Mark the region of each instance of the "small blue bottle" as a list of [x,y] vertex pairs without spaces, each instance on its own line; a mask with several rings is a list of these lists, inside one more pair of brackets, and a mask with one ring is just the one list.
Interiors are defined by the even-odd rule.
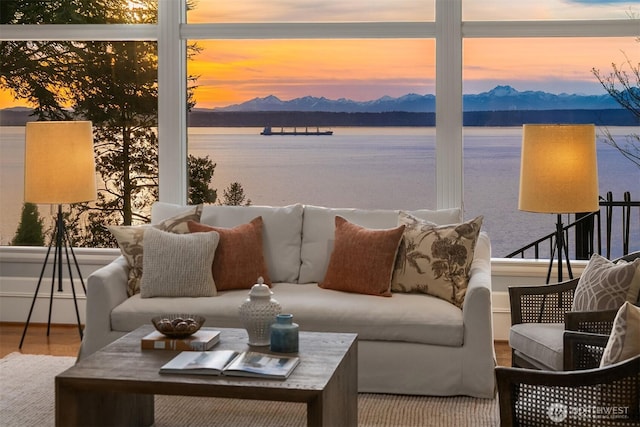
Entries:
[[270,345],[270,350],[274,352],[283,353],[294,353],[298,352],[299,334],[299,328],[298,324],[292,322],[293,318],[293,314],[278,314],[276,317],[276,323],[271,324]]

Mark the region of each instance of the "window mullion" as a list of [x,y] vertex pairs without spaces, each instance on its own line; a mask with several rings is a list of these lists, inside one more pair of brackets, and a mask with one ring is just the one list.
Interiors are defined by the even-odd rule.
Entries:
[[462,11],[461,0],[436,0],[436,157],[437,209],[459,207],[463,206],[463,183],[462,114],[462,42],[461,21]]
[[186,203],[188,185],[187,166],[186,73],[186,41],[182,40],[179,33],[185,10],[184,0],[159,0],[158,21],[161,29],[158,41],[158,113],[159,197],[160,201],[181,204]]

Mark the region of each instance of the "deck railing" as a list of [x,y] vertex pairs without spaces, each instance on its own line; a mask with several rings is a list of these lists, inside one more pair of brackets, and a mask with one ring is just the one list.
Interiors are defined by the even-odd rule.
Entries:
[[[593,253],[598,253],[609,259],[621,256],[640,249],[640,201],[632,201],[630,192],[625,192],[622,200],[615,201],[611,192],[608,192],[605,198],[600,197],[600,211],[584,214],[576,214],[574,221],[563,227],[565,247],[565,252],[569,253],[576,259],[589,259]],[[527,245],[507,255],[506,258],[519,258],[541,259],[541,248],[545,248],[545,254],[552,254],[555,246],[556,230]],[[604,215],[604,225],[602,220]],[[632,227],[632,217],[634,222]]]

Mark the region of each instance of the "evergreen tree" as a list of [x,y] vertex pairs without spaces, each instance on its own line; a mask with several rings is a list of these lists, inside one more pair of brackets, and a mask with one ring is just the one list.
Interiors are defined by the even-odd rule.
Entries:
[[196,157],[190,154],[188,158],[189,184],[188,194],[189,204],[215,203],[217,198],[217,191],[209,187],[209,183],[212,181],[216,164],[213,163],[208,156],[202,157]]
[[224,190],[223,194],[223,198],[222,205],[240,206],[242,205],[247,206],[251,205],[251,200],[249,199],[245,202],[246,197],[244,193],[244,190],[241,184],[237,182],[233,182]]
[[[157,46],[155,42],[139,41],[116,42],[104,41],[2,41],[0,45],[0,84],[11,91],[17,99],[25,100],[35,105],[34,114],[41,120],[72,120],[81,118],[93,122],[97,172],[101,177],[97,201],[74,205],[74,214],[69,216],[75,241],[82,246],[115,246],[115,240],[106,228],[107,224],[131,225],[150,221],[150,206],[158,197],[158,144],[156,135],[158,102],[157,95]],[[128,0],[53,0],[45,2],[28,2],[22,7],[18,2],[2,0],[2,22],[11,24],[70,23],[118,24],[123,23],[157,23],[157,0],[137,0],[133,9]],[[208,189],[215,165],[194,159],[189,169],[191,182],[197,187],[193,195],[204,201],[215,200],[215,190]],[[188,94],[189,110],[194,104],[192,90]],[[189,48],[189,57],[199,50],[193,43]],[[189,84],[194,85],[195,77],[189,77]],[[197,182],[198,179],[210,179],[205,182]]]
[[40,216],[36,205],[32,203],[26,202],[23,206],[19,225],[15,235],[10,244],[14,246],[44,246],[43,221]]

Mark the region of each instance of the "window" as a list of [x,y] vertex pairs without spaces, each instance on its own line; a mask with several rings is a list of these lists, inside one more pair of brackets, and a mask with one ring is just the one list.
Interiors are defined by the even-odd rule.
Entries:
[[434,0],[352,0],[348,2],[340,0],[326,0],[319,4],[316,0],[276,1],[266,3],[254,0],[240,0],[232,2],[198,2],[187,14],[187,23],[235,23],[239,22],[250,23],[317,22],[385,22],[408,21],[434,21]]
[[[158,177],[157,154],[157,42],[134,26],[123,23],[139,22],[143,31],[148,30],[147,23],[158,21],[155,1],[109,2],[109,7],[77,8],[69,2],[9,2],[2,2],[2,17],[8,21],[3,28],[2,61],[0,104],[2,110],[2,157],[0,203],[0,244],[11,243],[20,222],[23,203],[23,186],[25,122],[37,120],[68,120],[87,119],[93,122],[98,181],[99,197],[88,212],[83,205],[64,206],[65,211],[73,209],[72,219],[79,218],[80,224],[140,223],[148,221],[148,207],[156,198]],[[72,227],[74,242],[82,246],[107,246],[113,239],[103,226]],[[48,237],[55,211],[50,205],[42,205],[37,207],[43,222],[43,232]],[[96,36],[97,40],[84,40],[87,33]],[[123,28],[136,29],[122,36]]]
[[465,207],[468,215],[485,215],[483,227],[492,237],[492,248],[495,256],[501,257],[553,231],[556,219],[554,215],[544,215],[524,212],[517,210],[518,202],[522,123],[596,123],[600,195],[611,191],[621,201],[624,191],[631,191],[636,199],[639,176],[637,166],[601,140],[607,128],[620,140],[637,130],[637,119],[615,102],[604,90],[592,72],[594,68],[606,73],[611,63],[624,64],[626,52],[630,54],[638,50],[637,42],[632,38],[584,38],[477,38],[464,40],[464,106],[465,116],[464,143]]
[[626,14],[632,12],[638,5],[637,1],[625,0],[600,1],[596,0],[555,0],[533,1],[487,0],[463,0],[463,21],[517,21],[540,20],[572,20],[595,19],[622,19],[630,17]]
[[[52,26],[3,24],[0,41],[22,40],[80,41],[87,38],[79,35],[90,33],[94,42],[148,42],[157,45],[158,65],[158,89],[159,197],[165,201],[183,203],[187,196],[186,159],[188,153],[208,153],[205,144],[226,152],[213,160],[217,164],[213,184],[220,194],[231,181],[241,182],[253,203],[287,203],[292,200],[342,206],[357,196],[345,196],[345,200],[301,194],[265,196],[265,192],[292,182],[296,175],[277,177],[276,168],[262,171],[261,187],[250,182],[247,154],[232,154],[229,147],[238,136],[236,126],[217,126],[210,136],[192,124],[201,109],[224,107],[273,94],[282,100],[296,99],[298,92],[329,99],[339,95],[364,101],[379,99],[381,82],[388,82],[390,72],[406,80],[392,89],[388,96],[402,96],[404,90],[437,96],[438,112],[436,128],[378,127],[376,133],[392,132],[394,143],[410,145],[419,140],[419,152],[406,157],[424,156],[418,167],[409,166],[407,158],[390,156],[390,149],[373,148],[380,157],[356,158],[357,153],[348,153],[344,158],[347,170],[341,180],[352,186],[360,201],[389,199],[388,207],[425,207],[442,208],[464,204],[466,217],[479,214],[494,218],[479,202],[481,180],[471,175],[475,161],[480,171],[486,164],[472,159],[474,147],[471,137],[490,143],[510,132],[517,134],[517,128],[498,132],[477,127],[463,129],[463,95],[486,93],[498,86],[510,86],[520,91],[544,89],[557,92],[563,90],[562,80],[570,73],[580,72],[576,91],[593,94],[598,84],[584,80],[590,71],[571,68],[583,60],[578,53],[611,51],[610,62],[619,61],[620,49],[632,56],[637,52],[638,21],[632,19],[634,2],[601,2],[574,0],[548,0],[544,2],[507,2],[496,0],[326,1],[321,4],[309,1],[259,3],[249,2],[197,2],[195,9],[186,12],[186,1],[158,0],[158,11],[136,25],[123,24],[124,19],[102,26],[98,20],[89,24]],[[9,129],[2,128],[1,245],[11,241],[21,201],[4,200],[6,187],[15,187],[4,171],[20,167],[5,160],[5,153],[18,150],[3,143]],[[300,56],[312,51],[316,57],[286,62],[296,77],[308,72],[307,80],[297,78],[282,86],[271,77],[278,74],[283,58],[277,48],[283,42]],[[272,154],[283,153],[282,159],[298,154],[296,161],[323,170],[321,156],[284,141],[285,146],[273,148]],[[369,63],[366,75],[351,63],[336,69],[331,56],[351,49],[354,60],[378,58]],[[155,1],[110,2],[127,6],[129,17],[139,16],[148,5],[155,9]],[[187,75],[200,76],[193,93],[196,106],[187,119]],[[0,108],[16,107],[20,102],[7,96],[5,80],[0,79]],[[492,167],[511,167],[501,161],[501,150],[478,153],[493,162]],[[367,80],[371,83],[361,98],[342,89]],[[357,175],[356,165],[380,170],[375,182]],[[395,189],[406,186],[417,190],[417,198],[406,204]],[[186,42],[201,44],[203,52],[186,61]],[[559,75],[537,68],[550,60],[562,65]],[[230,67],[242,66],[254,74],[235,74],[250,77],[234,80]],[[500,230],[487,223],[494,241],[499,241]],[[503,54],[516,45],[528,55]],[[3,0],[1,16],[17,3]],[[56,2],[30,2],[31,6],[45,8]],[[334,81],[323,79],[322,71],[332,69]],[[601,66],[606,73],[609,62],[583,63],[589,66]],[[254,123],[251,137],[268,124]],[[537,70],[539,78],[524,80],[527,72]],[[334,134],[353,132],[331,125]],[[517,216],[515,206],[501,215]],[[489,78],[479,78],[481,70],[489,70]],[[243,97],[230,97],[242,86]],[[237,55],[236,62],[228,59],[234,49]],[[4,213],[7,205],[14,209],[13,215]],[[503,75],[505,60],[512,69]],[[3,122],[14,113],[4,110]],[[342,191],[328,191],[333,197],[341,196]],[[556,58],[551,49],[564,48]],[[329,144],[337,144],[338,138],[329,137]],[[361,198],[364,188],[374,191]],[[333,156],[343,146],[330,149]],[[504,250],[495,250],[496,257],[504,254]],[[342,80],[350,85],[334,84]]]
[[[314,40],[201,40],[196,43],[202,50],[188,64],[188,75],[199,75],[194,92],[195,107],[189,118],[189,155],[209,156],[216,165],[213,186],[218,190],[218,201],[225,202],[224,193],[232,183],[240,183],[248,200],[255,204],[275,205],[296,203],[367,208],[435,208],[434,47],[433,40],[412,39]],[[272,135],[260,135],[265,127],[271,127]],[[397,111],[402,104],[416,111]]]

